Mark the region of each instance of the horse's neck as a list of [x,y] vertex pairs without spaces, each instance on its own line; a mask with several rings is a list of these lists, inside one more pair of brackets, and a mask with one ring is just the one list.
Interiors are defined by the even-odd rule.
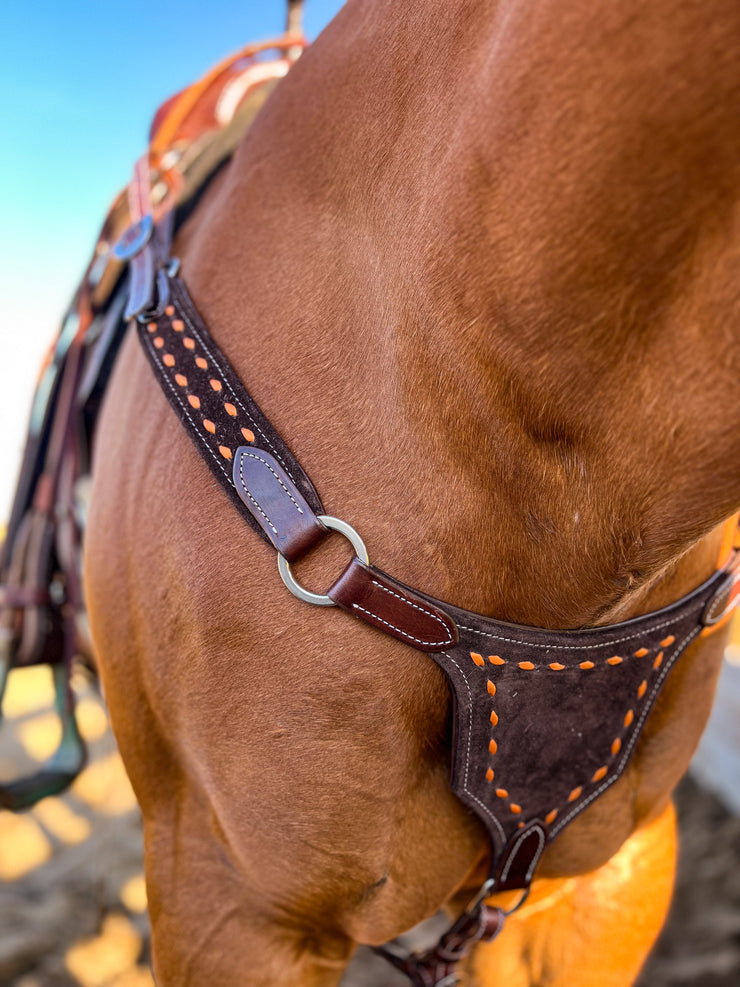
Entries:
[[[622,615],[648,605],[639,592],[738,506],[737,335],[726,328],[738,313],[730,271],[740,257],[731,235],[738,183],[737,72],[737,5],[724,2],[672,10],[672,31],[656,26],[668,11],[646,11],[634,22],[627,4],[609,8],[583,4],[416,4],[412,22],[397,3],[354,3],[297,64],[195,222],[198,236],[185,239],[185,271],[207,320],[314,480],[330,511],[351,519],[367,536],[378,560],[399,575],[457,603],[522,621],[571,625]],[[707,566],[702,552],[685,575],[690,582]]]

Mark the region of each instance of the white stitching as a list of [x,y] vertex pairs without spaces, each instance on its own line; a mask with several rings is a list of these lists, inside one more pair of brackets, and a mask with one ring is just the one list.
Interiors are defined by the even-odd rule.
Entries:
[[[600,643],[585,645],[565,645],[541,644],[517,640],[459,625],[459,629],[504,642],[549,650],[564,650],[568,651],[585,650],[593,650],[597,648],[612,647],[617,644],[643,637],[646,633],[655,631],[679,622],[686,617],[688,613],[683,613],[670,620],[659,623],[628,636]],[[592,628],[593,632],[599,628]]]
[[469,683],[460,666],[454,658],[448,653],[444,653],[444,657],[448,658],[455,666],[458,670],[468,691],[469,699],[469,721],[465,773],[463,781],[463,789],[468,796],[479,805],[490,818],[496,827],[499,833],[504,847],[507,841],[505,833],[500,823],[487,806],[469,790],[467,786],[469,774],[471,747],[473,728],[473,705],[472,694]]
[[256,430],[270,447],[276,458],[281,464],[292,481],[296,482],[289,469],[272,443],[243,404],[228,380],[225,371],[204,341],[197,328],[190,316],[185,305],[180,304],[180,312],[188,324],[190,330],[198,339],[203,349],[210,357],[215,366],[219,370],[230,393]]
[[617,766],[612,771],[609,778],[566,816],[552,830],[552,838],[579,813],[598,797],[620,777],[623,770],[639,737],[644,723],[652,708],[652,704],[666,677],[678,658],[682,655],[691,642],[700,632],[703,628],[699,627],[688,634],[675,650],[672,656],[666,662],[661,673],[658,677],[645,704],[642,712],[635,726],[631,737]]
[[247,487],[243,475],[243,464],[244,454],[241,454],[239,462],[239,472],[241,484],[244,491],[259,512],[265,519],[276,536],[280,535],[277,529],[269,517]]
[[178,403],[191,423],[195,433],[201,440],[212,457],[226,477],[233,483],[232,478],[221,462],[213,451],[210,445],[189,413],[178,392],[165,372],[160,365],[158,354],[151,345],[148,335],[140,333],[140,337],[144,340],[149,350],[154,358],[154,365],[155,369],[166,383],[174,395]]
[[530,880],[544,846],[545,840],[545,835],[541,826],[536,824],[523,833],[519,834],[512,845],[506,864],[501,874],[501,881],[505,881],[508,875],[517,853],[519,846],[535,832],[538,837],[538,849],[525,875],[526,880]]
[[444,641],[425,641],[405,632],[393,624],[374,613],[355,603],[352,604],[353,609],[357,609],[379,621],[398,633],[409,639],[414,641],[424,646],[438,646],[450,644],[452,640],[448,639]]
[[[291,501],[299,513],[303,515],[304,513],[298,502],[295,499],[288,488],[283,482],[277,473],[263,457],[259,456],[252,452],[243,452],[241,455],[241,464],[246,457],[252,458],[264,464],[277,480],[280,486]],[[243,473],[242,478],[243,481]]]
[[454,638],[444,620],[432,612],[414,603],[403,596],[391,590],[373,578],[372,583],[383,591],[393,596],[422,613],[428,616],[432,619],[440,623],[446,632],[448,639],[446,643],[450,644],[454,643]]

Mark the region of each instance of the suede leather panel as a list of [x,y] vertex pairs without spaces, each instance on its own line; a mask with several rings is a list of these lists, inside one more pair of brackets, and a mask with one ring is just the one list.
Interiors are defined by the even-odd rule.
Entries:
[[544,824],[548,842],[622,775],[648,715],[672,667],[703,629],[702,615],[716,597],[725,597],[728,573],[720,570],[705,584],[670,607],[621,624],[587,630],[559,632],[506,624],[442,604],[458,625],[461,640],[456,647],[430,656],[446,673],[455,702],[452,789],[484,822],[494,844],[493,876],[499,866],[501,853],[522,828],[537,820]]

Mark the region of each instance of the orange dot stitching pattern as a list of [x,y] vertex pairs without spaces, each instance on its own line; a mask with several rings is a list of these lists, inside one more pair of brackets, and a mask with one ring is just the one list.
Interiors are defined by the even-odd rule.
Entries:
[[[183,332],[186,324],[180,319],[171,318],[175,313],[174,307],[170,305],[165,311],[170,318],[170,327],[177,332]],[[176,362],[175,357],[169,352],[162,355],[162,362],[169,368],[173,368]],[[199,410],[201,403],[199,397],[194,394],[188,394],[187,399],[192,408]],[[189,382],[186,376],[178,372],[174,376],[178,385],[184,388],[189,386]],[[252,443],[255,441],[253,431],[241,426],[241,433],[245,440]],[[213,435],[216,431],[215,424],[208,419],[203,419],[202,423],[207,432]],[[209,383],[213,391],[217,393],[222,390],[222,382],[215,378],[211,378]],[[224,445],[219,445],[219,452],[226,459],[232,459],[232,452],[230,448]],[[208,369],[208,362],[202,357],[196,355],[195,360],[196,366],[203,370]],[[165,341],[161,336],[157,336],[151,341],[158,350],[164,349]],[[190,350],[194,350],[196,346],[195,340],[189,337],[183,337],[183,344]],[[236,417],[238,413],[233,404],[225,403],[225,408],[230,417]],[[151,335],[158,331],[159,327],[156,322],[152,322],[147,325],[147,329]]]
[[[528,661],[518,662],[517,667],[526,671],[548,668],[554,671],[560,671],[567,667],[557,662],[550,663],[545,666],[537,666]],[[591,783],[598,783],[608,774],[609,766],[604,764],[591,776]],[[611,755],[614,759],[621,751],[623,742],[621,736],[616,736],[610,746]],[[482,654],[470,651],[470,655],[476,667],[485,667],[485,661]],[[605,664],[615,668],[625,662],[621,656],[614,655],[606,660]],[[624,730],[628,730],[634,720],[634,711],[630,708],[624,718],[623,725]],[[569,793],[568,802],[578,801],[583,792],[583,787],[579,786]],[[637,690],[637,700],[643,699],[648,688],[648,680],[643,680]],[[661,649],[653,662],[653,670],[658,670],[662,664],[664,653]],[[555,821],[559,810],[554,809],[547,813],[545,820],[548,826]],[[502,665],[506,663],[505,659],[497,656],[488,656],[488,663]],[[487,679],[487,690],[492,697],[496,695],[496,687],[492,680]],[[662,648],[667,647],[675,641],[675,637],[670,635],[659,643]],[[492,738],[489,743],[489,754],[494,755],[498,749],[497,742]],[[596,667],[592,661],[580,662],[578,668],[586,670]],[[489,765],[486,771],[486,781],[492,782],[495,776],[493,768]],[[499,724],[499,715],[492,709],[490,720],[493,727]],[[635,652],[635,657],[645,657],[651,652],[644,647]],[[495,794],[500,798],[508,798],[508,791],[498,787]],[[510,812],[517,814],[523,810],[515,803],[509,803]]]

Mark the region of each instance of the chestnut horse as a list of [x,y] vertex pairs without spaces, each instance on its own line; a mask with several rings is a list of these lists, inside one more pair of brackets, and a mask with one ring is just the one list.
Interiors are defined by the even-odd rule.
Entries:
[[[272,95],[237,154],[210,187],[174,245],[192,296],[219,344],[335,512],[363,532],[374,560],[411,585],[464,608],[543,628],[575,628],[616,622],[670,603],[710,576],[721,548],[723,524],[740,506],[739,356],[740,8],[734,0],[631,0],[605,5],[576,0],[350,1]],[[333,610],[310,609],[282,589],[272,556],[238,516],[182,429],[131,336],[120,358],[100,425],[86,549],[87,590],[92,629],[115,733],[143,811],[155,971],[159,984],[329,987],[338,983],[356,943],[382,944],[447,904],[453,914],[483,882],[489,850],[485,832],[449,789],[451,699],[441,671],[426,657]],[[668,680],[625,775],[555,840],[542,861],[532,898],[495,943],[478,947],[465,972],[476,985],[627,985],[633,981],[666,916],[676,852],[670,793],[686,767],[709,712],[725,636],[720,631],[696,640]],[[334,542],[299,570],[303,581],[322,589],[338,570]]]

